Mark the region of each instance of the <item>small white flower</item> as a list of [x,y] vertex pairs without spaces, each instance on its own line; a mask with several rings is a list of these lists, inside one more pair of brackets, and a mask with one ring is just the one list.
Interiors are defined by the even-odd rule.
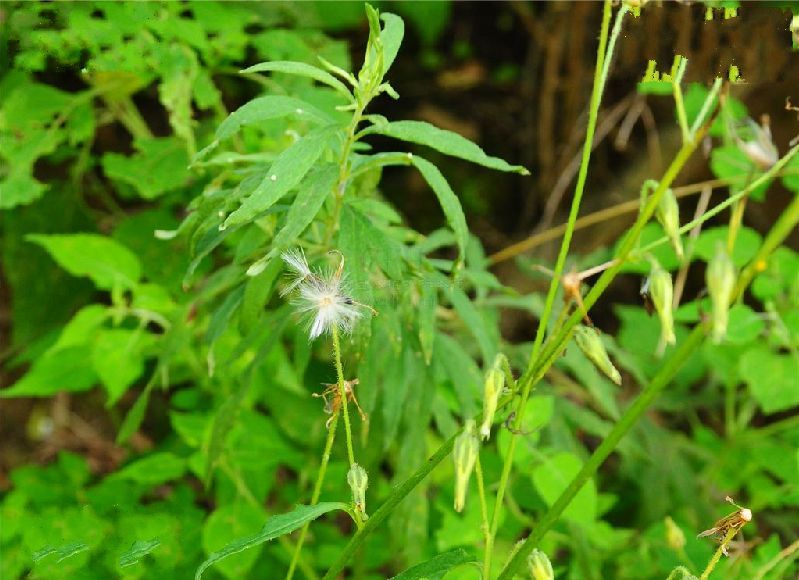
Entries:
[[282,258],[293,272],[289,284],[280,294],[285,295],[298,288],[298,296],[293,302],[299,313],[313,316],[308,337],[313,340],[326,332],[331,332],[334,327],[348,334],[362,314],[359,308],[370,308],[365,305],[354,301],[350,296],[343,273],[343,259],[336,271],[320,272],[311,271],[303,252],[296,250],[292,250],[282,254]]

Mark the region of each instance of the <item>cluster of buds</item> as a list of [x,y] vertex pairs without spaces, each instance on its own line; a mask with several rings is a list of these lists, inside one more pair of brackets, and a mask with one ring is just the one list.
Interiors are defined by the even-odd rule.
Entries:
[[498,354],[495,359],[493,364],[486,375],[484,386],[484,396],[483,419],[480,429],[480,435],[483,440],[489,439],[492,426],[499,399],[503,391],[505,383],[505,377],[503,365],[507,360],[504,355]]
[[455,469],[455,491],[454,508],[456,512],[461,512],[465,504],[465,500],[469,482],[477,457],[479,450],[479,441],[475,433],[475,422],[472,420],[468,420],[463,431],[456,439],[454,443],[453,454]]
[[673,285],[671,276],[668,272],[664,270],[656,260],[652,259],[652,267],[649,278],[649,294],[660,321],[661,325],[661,339],[668,344],[676,344],[676,338],[674,330],[673,311]]
[[368,475],[365,469],[356,463],[352,463],[347,475],[347,481],[351,489],[354,507],[361,515],[364,520],[367,519],[366,510],[366,491],[368,487]]
[[575,327],[575,341],[580,349],[594,364],[598,369],[615,383],[621,386],[621,375],[611,361],[600,336],[599,332],[596,328],[583,325],[579,325]]
[[722,242],[718,242],[713,257],[708,264],[706,271],[706,282],[712,305],[712,338],[715,343],[720,343],[726,334],[729,314],[729,310],[736,279],[735,267]]

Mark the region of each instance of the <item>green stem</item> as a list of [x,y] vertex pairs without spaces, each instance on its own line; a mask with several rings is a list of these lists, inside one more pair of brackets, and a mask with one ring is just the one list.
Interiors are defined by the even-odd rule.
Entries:
[[[546,298],[544,309],[537,330],[528,365],[532,367],[539,354],[553,308],[555,298],[561,279],[578,215],[585,186],[601,98],[609,70],[609,64],[615,44],[620,32],[622,20],[628,9],[625,5],[619,10],[613,30],[613,35],[608,43],[612,5],[610,0],[605,0],[601,29],[587,129],[578,176],[570,212],[553,275]],[[493,512],[493,517],[490,532],[491,540],[486,547],[487,551],[492,548],[498,525],[500,512],[512,465],[518,436],[527,402],[533,386],[531,382],[523,383],[520,400],[517,407],[514,428],[504,461]]]
[[[624,435],[628,432],[672,378],[687,359],[700,345],[704,337],[704,330],[700,322],[693,330],[685,342],[678,348],[639,396],[625,412],[618,422],[544,516],[540,519],[538,524],[500,574],[499,579],[510,579],[544,535],[553,525],[583,486],[615,448]],[[757,254],[740,275],[734,292],[733,301],[743,293],[758,270],[758,264],[764,262],[794,229],[799,222],[799,196],[795,196],[792,202],[783,212],[767,236]]]
[[355,534],[341,552],[338,558],[324,576],[324,580],[332,580],[338,577],[348,562],[372,532],[383,523],[403,499],[451,452],[456,438],[462,432],[458,430],[443,443],[439,448],[415,473],[394,489],[387,499],[380,507]]
[[337,372],[337,380],[339,391],[339,395],[341,398],[341,408],[344,420],[347,449],[349,463],[351,468],[355,463],[354,448],[353,448],[350,422],[348,412],[348,403],[345,382],[341,360],[340,344],[337,326],[332,326],[332,332],[336,372]]
[[681,86],[681,82],[685,72],[688,60],[684,57],[679,57],[680,59],[673,81],[673,95],[675,102],[678,120],[683,139],[683,141],[688,141],[692,140],[692,135],[688,127],[687,116],[684,104]]
[[[326,473],[327,468],[331,454],[332,447],[335,437],[339,413],[336,411],[332,416],[323,453],[322,459],[312,495],[310,505],[314,505],[318,503]],[[300,562],[300,555],[311,522],[306,522],[301,530],[295,550],[286,576],[286,580],[291,580],[293,576],[298,562]]]
[[483,578],[490,578],[492,546],[492,537],[490,533],[490,527],[484,481],[484,477],[481,465],[480,458],[478,453],[475,466],[476,475],[478,487],[482,521],[481,526],[484,537],[485,545],[485,549],[483,569]]
[[737,528],[732,528],[727,533],[705,569],[701,575],[699,580],[706,580],[717,564],[725,550],[727,545],[733,538],[737,534],[738,530]]

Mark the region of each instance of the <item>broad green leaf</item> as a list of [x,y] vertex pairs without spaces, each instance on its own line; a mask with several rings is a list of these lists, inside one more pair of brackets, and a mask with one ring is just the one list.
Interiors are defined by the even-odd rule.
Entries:
[[96,330],[100,327],[110,314],[108,307],[100,304],[92,304],[82,308],[73,317],[62,329],[58,339],[50,351],[54,351],[72,346],[78,346],[92,342],[96,334]]
[[50,396],[59,392],[76,392],[88,390],[96,383],[97,378],[91,366],[90,359],[90,352],[88,346],[76,346],[62,349],[39,358],[34,363],[30,370],[26,374],[10,387],[0,391],[0,397],[6,398],[27,396],[34,397]]
[[725,341],[731,344],[747,344],[757,339],[765,328],[764,316],[759,314],[744,304],[736,304],[730,308],[727,332],[725,336]]
[[102,159],[103,170],[108,177],[121,182],[131,184],[144,199],[153,199],[169,191],[184,186],[189,176],[189,159],[185,144],[177,137],[163,137],[165,138],[137,139],[134,143],[137,153],[130,157],[114,153],[106,153]]
[[119,566],[122,568],[133,565],[138,564],[144,556],[148,555],[161,545],[161,541],[156,538],[149,540],[138,540],[134,541],[130,548],[119,557],[118,562]]
[[416,565],[393,577],[392,580],[421,580],[426,579],[433,580],[437,580],[443,577],[445,573],[458,566],[468,563],[476,562],[475,558],[462,548],[459,548],[454,550],[438,555],[423,563]]
[[35,179],[23,168],[23,170],[11,170],[8,176],[0,182],[0,210],[9,209],[34,202],[42,196],[47,189],[47,185],[41,183]]
[[[783,171],[782,182],[786,188],[795,193],[799,193],[799,157],[793,156],[788,162]],[[0,207],[2,207],[2,203],[0,203]]]
[[240,71],[243,74],[263,72],[279,72],[301,76],[313,79],[334,89],[352,101],[352,96],[349,89],[340,81],[328,72],[306,63],[290,61],[273,61],[257,64]]
[[144,370],[144,362],[140,351],[142,334],[140,330],[114,329],[104,331],[98,334],[94,343],[91,356],[92,365],[108,393],[108,406],[114,405],[126,391],[128,387],[140,377]]
[[[711,154],[711,160],[710,164],[712,172],[718,177],[729,181],[732,188],[739,190],[743,189],[760,176],[762,172],[755,165],[738,146],[732,145],[714,148]],[[769,179],[768,181],[754,190],[750,194],[751,198],[758,201],[762,201],[771,182]]]
[[186,470],[186,460],[168,452],[156,452],[128,464],[115,473],[111,477],[131,481],[150,486],[158,485],[182,477]]
[[278,201],[287,193],[299,184],[303,178],[314,165],[327,147],[329,139],[336,127],[327,127],[312,131],[300,139],[280,154],[271,166],[265,177],[252,194],[243,201],[240,207],[231,214],[220,228],[226,228],[251,221]]
[[[518,441],[513,461],[515,466],[523,472],[529,473],[533,465],[540,460],[540,451],[538,447],[540,436],[538,432],[550,422],[554,412],[555,404],[554,397],[550,395],[533,395],[528,400],[520,428],[520,430],[528,435]],[[497,430],[497,445],[502,457],[506,458],[512,436],[511,432],[504,428]]]
[[179,137],[193,149],[195,140],[193,126],[194,122],[193,117],[192,102],[193,88],[197,79],[199,67],[195,52],[188,47],[177,43],[173,44],[159,43],[154,48],[162,78],[158,87],[159,99],[169,113],[169,121],[175,135]]
[[487,155],[479,146],[455,132],[440,129],[431,124],[425,122],[406,120],[374,125],[368,129],[367,133],[379,134],[410,142],[427,146],[447,155],[456,157],[490,168],[501,171],[518,173],[524,175],[529,175],[529,171],[521,166],[509,164],[501,159]]
[[273,239],[272,246],[276,251],[290,247],[314,219],[324,203],[325,199],[333,194],[333,190],[338,174],[338,167],[332,163],[327,163],[318,169],[312,172],[302,184],[297,195],[288,212],[285,224]]
[[348,511],[348,505],[338,502],[324,502],[312,506],[298,505],[291,512],[274,516],[267,520],[260,532],[254,535],[242,538],[230,543],[222,549],[213,553],[200,565],[195,574],[195,580],[199,580],[209,567],[231,555],[236,554],[253,547],[258,546],[266,542],[292,532],[302,526],[307,522],[314,520],[326,513],[336,510]]
[[219,126],[215,135],[215,140],[220,141],[233,135],[244,126],[271,119],[294,115],[301,119],[307,119],[317,123],[329,124],[333,121],[328,115],[309,103],[299,99],[285,96],[270,95],[251,100],[229,115]]
[[428,161],[418,156],[413,156],[413,163],[419,170],[436,195],[449,224],[454,233],[460,256],[464,256],[469,234],[465,216],[460,200],[454,193],[446,180],[437,167]]
[[468,331],[475,337],[480,348],[484,363],[487,364],[494,360],[498,347],[494,336],[492,330],[475,306],[461,289],[453,286],[450,290],[450,297],[453,305]]
[[799,405],[799,362],[796,357],[789,354],[784,355],[775,353],[765,346],[758,346],[746,351],[740,359],[740,372],[743,379],[748,385],[753,396],[765,413],[769,414],[787,410]]
[[452,337],[442,333],[437,333],[434,348],[437,354],[434,361],[438,363],[446,376],[450,379],[461,407],[460,411],[464,417],[474,416],[478,408],[478,400],[482,396],[483,380],[482,373],[474,361]]
[[[756,254],[762,242],[762,237],[757,231],[746,227],[741,227],[738,232],[731,257],[736,267],[740,268],[750,261]],[[696,241],[694,248],[694,256],[710,262],[715,253],[717,242],[727,243],[728,230],[727,226],[719,226],[702,231]]]
[[380,34],[384,52],[383,57],[383,77],[388,72],[395,59],[398,52],[404,36],[404,22],[399,16],[389,13],[382,13],[380,16],[384,23],[384,26]]
[[402,258],[400,245],[392,238],[388,236],[384,230],[378,227],[366,216],[350,204],[345,204],[342,209],[341,224],[341,229],[350,228],[358,231],[358,236],[360,240],[360,246],[359,251],[369,257],[369,261],[377,263],[389,278],[396,280],[401,279],[402,269]]
[[110,238],[94,234],[55,234],[51,235],[31,234],[26,239],[44,248],[60,265],[72,275],[89,277],[100,289],[109,290],[115,287],[133,288],[140,278],[141,266],[137,257],[128,249]]
[[[579,458],[569,452],[561,452],[543,461],[533,473],[532,479],[536,489],[550,508],[583,466]],[[585,525],[592,523],[596,516],[597,493],[594,481],[591,479],[583,486],[563,513],[564,518],[577,523]]]
[[[203,548],[206,554],[211,554],[227,545],[238,538],[255,533],[261,528],[264,518],[261,510],[241,502],[220,506],[207,518],[203,526],[202,537]],[[255,549],[244,551],[217,562],[216,567],[225,577],[234,579],[247,577],[252,567],[255,563],[260,553],[260,546],[255,546]]]

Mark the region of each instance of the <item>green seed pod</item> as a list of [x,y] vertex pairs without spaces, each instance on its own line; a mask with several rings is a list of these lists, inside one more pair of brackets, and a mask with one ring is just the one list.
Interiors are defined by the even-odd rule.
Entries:
[[736,279],[735,267],[724,246],[723,242],[717,242],[715,253],[706,270],[706,281],[708,290],[712,303],[712,338],[714,343],[719,343],[726,335],[729,314],[729,310]]
[[475,421],[468,420],[463,431],[456,439],[454,443],[453,453],[453,457],[455,465],[455,492],[454,509],[458,512],[462,511],[465,503],[466,494],[470,477],[476,461],[479,450],[479,441],[474,433],[475,425]]
[[554,580],[554,572],[550,561],[546,554],[538,549],[534,549],[528,557],[527,561],[529,573],[532,580]]
[[365,469],[355,462],[350,468],[347,475],[347,480],[352,492],[353,502],[357,509],[365,516],[366,512],[366,491],[368,487],[368,475]]
[[671,275],[660,266],[656,261],[652,260],[652,270],[650,274],[650,294],[652,301],[661,323],[661,335],[663,340],[669,344],[676,344],[676,339],[674,329],[672,306],[673,304],[673,288]]
[[489,439],[492,425],[500,396],[504,388],[505,378],[504,372],[502,368],[502,362],[505,356],[500,354],[496,357],[493,365],[486,375],[484,386],[483,421],[480,428],[480,434],[483,440]]
[[594,364],[598,369],[615,383],[621,385],[621,376],[619,372],[612,363],[602,341],[599,333],[595,328],[582,325],[578,325],[575,329],[575,340],[578,346],[582,351]]
[[681,261],[684,256],[679,230],[680,225],[679,214],[679,206],[672,190],[668,187],[664,192],[660,199],[656,213],[656,217],[669,238],[677,256]]

